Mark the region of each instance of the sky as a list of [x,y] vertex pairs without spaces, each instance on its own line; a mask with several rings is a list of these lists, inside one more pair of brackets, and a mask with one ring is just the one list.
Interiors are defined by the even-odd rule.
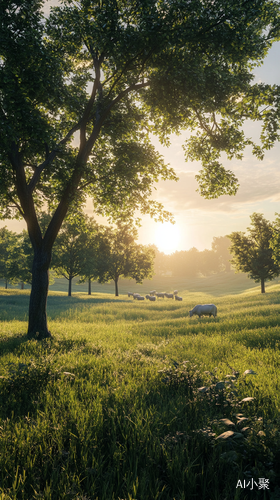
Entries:
[[[163,147],[155,137],[153,143],[179,177],[179,181],[160,181],[156,186],[157,190],[153,193],[153,199],[162,203],[165,209],[173,213],[176,225],[156,223],[148,216],[142,217],[142,226],[139,230],[138,242],[145,245],[154,244],[163,252],[170,253],[195,247],[199,250],[210,249],[214,237],[224,236],[234,231],[245,231],[250,224],[250,215],[254,212],[261,212],[267,220],[273,221],[276,212],[280,212],[280,170],[279,166],[280,152],[280,143],[276,144],[274,148],[266,153],[263,161],[259,161],[251,153],[250,148],[246,148],[243,160],[222,161],[225,168],[232,170],[239,180],[240,187],[236,196],[222,196],[218,199],[210,200],[203,199],[197,191],[198,185],[195,176],[201,168],[200,162],[186,162],[182,146],[186,138],[186,134],[179,136],[171,136],[171,144],[169,148]],[[262,66],[254,69],[255,81],[270,84],[280,84],[280,42],[275,42],[270,50]],[[0,221],[0,227],[6,225],[11,230],[20,232],[25,226],[24,221]],[[259,131],[257,124],[245,123],[245,132],[251,137],[256,139]],[[85,213],[94,217],[92,202],[88,200]],[[58,4],[56,0],[52,0],[46,3],[46,14],[50,5]],[[96,216],[98,223],[106,223],[105,219]]]

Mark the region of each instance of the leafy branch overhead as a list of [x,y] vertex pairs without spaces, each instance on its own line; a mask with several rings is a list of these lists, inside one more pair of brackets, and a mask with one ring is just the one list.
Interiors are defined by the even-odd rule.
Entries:
[[[251,143],[240,129],[244,120],[250,118],[263,121],[262,146],[253,145],[253,152],[262,158],[264,148],[269,148],[278,138],[279,90],[277,86],[250,85],[252,67],[262,60],[271,44],[279,36],[278,5],[273,2],[210,2],[157,2],[153,0],[124,2],[64,1],[62,7],[55,8],[45,23],[40,14],[41,1],[12,2],[5,0],[1,10],[1,139],[2,191],[5,201],[2,207],[2,216],[12,215],[16,207],[24,218],[28,217],[29,204],[23,200],[32,196],[38,206],[47,198],[53,209],[61,197],[73,199],[78,188],[81,202],[88,193],[94,197],[96,210],[106,214],[130,212],[137,208],[149,213],[150,205],[146,201],[151,192],[152,183],[160,178],[176,179],[174,172],[165,165],[150,143],[149,133],[156,133],[163,142],[168,142],[168,134],[189,128],[198,132],[186,143],[186,159],[202,161],[203,171],[198,177],[204,197],[236,193],[237,180],[233,174],[223,169],[218,160],[221,151],[225,151],[229,158],[240,157],[245,146]],[[79,146],[74,148],[71,141],[75,133],[79,134]]]

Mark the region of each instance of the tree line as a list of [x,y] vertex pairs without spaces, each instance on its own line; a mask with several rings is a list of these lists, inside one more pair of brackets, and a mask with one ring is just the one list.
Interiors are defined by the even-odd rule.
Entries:
[[[54,246],[51,264],[50,283],[52,283],[54,276],[63,277],[68,280],[68,295],[71,296],[73,278],[79,276],[79,283],[88,282],[88,294],[91,294],[91,284],[93,280],[102,283],[114,280],[115,286],[115,295],[118,296],[118,282],[120,277],[126,277],[134,279],[138,283],[142,283],[143,279],[151,278],[153,275],[162,276],[170,275],[175,276],[194,277],[200,274],[206,275],[222,271],[230,271],[230,256],[228,249],[230,241],[227,237],[215,237],[212,244],[212,250],[205,250],[200,252],[195,248],[185,251],[177,251],[171,255],[167,255],[159,251],[155,245],[141,245],[136,243],[138,235],[135,227],[130,224],[119,223],[114,227],[98,225],[94,219],[80,214],[75,214],[68,218],[63,224]],[[26,230],[18,235],[5,227],[0,230],[0,276],[5,282],[7,288],[8,283],[22,283],[22,289],[24,283],[32,284],[32,272],[33,250]],[[44,227],[49,223],[49,216],[43,213],[40,218],[40,224]]]
[[[272,280],[280,274],[280,215],[276,214],[276,220],[272,223],[265,219],[262,214],[256,213],[251,214],[251,224],[247,232],[233,232],[227,236],[213,238],[212,249],[199,251],[194,247],[187,251],[177,251],[169,255],[160,252],[155,245],[141,245],[136,243],[138,235],[135,226],[119,222],[114,227],[98,225],[95,220],[80,213],[75,213],[65,220],[55,243],[52,257],[50,283],[53,283],[54,276],[63,277],[68,280],[68,295],[71,296],[73,278],[79,276],[79,283],[88,282],[88,295],[91,294],[91,281],[103,283],[114,281],[115,287],[115,296],[119,295],[118,283],[120,277],[131,278],[140,283],[154,275],[161,276],[169,275],[188,278],[220,272],[228,272],[233,268],[238,272],[247,273],[249,278],[261,283],[261,292],[265,293],[265,282]],[[32,284],[33,251],[27,231],[17,234],[4,227],[0,229],[0,278],[4,280],[6,288],[8,284],[23,283]],[[44,213],[40,217],[40,223],[43,228],[49,223],[50,216]]]
[[[151,278],[153,273],[153,265],[155,253],[153,248],[136,243],[137,231],[133,225],[118,222],[115,227],[107,227],[97,224],[94,219],[80,214],[71,214],[63,224],[54,246],[51,264],[51,279],[55,276],[64,278],[68,280],[68,296],[72,295],[72,278],[79,276],[81,282],[88,282],[88,293],[91,294],[91,284],[93,280],[102,283],[114,280],[115,288],[115,295],[119,296],[118,283],[120,277],[131,278],[141,284],[144,278]],[[32,284],[33,251],[27,231],[17,234],[4,227],[0,231],[0,277],[4,280],[7,288],[8,283],[27,283]],[[43,228],[49,223],[50,216],[43,213],[40,218],[40,223]]]
[[155,262],[154,267],[156,275],[161,276],[171,274],[172,276],[185,277],[195,277],[203,274],[204,276],[224,271],[227,272],[231,270],[230,260],[232,256],[229,251],[229,247],[231,243],[227,236],[221,237],[214,237],[211,250],[207,249],[200,251],[194,247],[189,250],[177,251],[169,255],[167,255],[159,251],[156,246],[153,246],[155,253]]

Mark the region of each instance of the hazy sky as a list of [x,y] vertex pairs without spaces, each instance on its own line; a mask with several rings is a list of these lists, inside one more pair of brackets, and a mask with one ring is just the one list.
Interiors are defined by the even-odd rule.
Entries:
[[[139,243],[148,244],[154,243],[163,251],[167,253],[176,250],[186,250],[194,246],[200,250],[210,248],[214,236],[223,236],[233,231],[245,231],[250,223],[250,215],[255,211],[263,213],[267,219],[273,220],[276,212],[280,212],[280,170],[279,166],[280,150],[279,142],[271,151],[266,153],[264,160],[259,162],[251,153],[250,149],[246,150],[242,161],[233,160],[224,162],[225,167],[233,171],[239,179],[240,187],[235,197],[223,196],[215,200],[204,200],[196,191],[198,186],[194,176],[202,168],[198,162],[185,162],[182,146],[186,135],[172,137],[170,148],[163,148],[155,137],[154,143],[160,153],[164,156],[165,160],[176,172],[179,178],[179,182],[159,182],[153,198],[164,204],[165,208],[173,213],[176,223],[174,230],[170,232],[167,227],[153,221],[148,217],[143,217],[143,224],[139,231]],[[280,42],[276,42],[271,48],[263,66],[254,70],[255,81],[271,84],[280,84]],[[6,224],[10,230],[21,231],[25,224],[14,221],[1,221],[0,226]],[[245,131],[253,138],[257,138],[258,128],[256,124],[248,123]],[[87,214],[93,215],[92,202],[88,201]],[[57,4],[55,0],[48,1],[47,6]]]

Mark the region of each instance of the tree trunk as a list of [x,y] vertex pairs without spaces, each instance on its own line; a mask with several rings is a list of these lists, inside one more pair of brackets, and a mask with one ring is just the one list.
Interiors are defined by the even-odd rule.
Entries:
[[261,293],[265,293],[265,282],[263,278],[261,278]]
[[117,278],[114,280],[115,284],[115,296],[119,296],[118,289],[118,278]]
[[88,284],[88,295],[91,295],[91,280],[89,277]]
[[34,257],[32,269],[32,285],[29,306],[29,314],[28,337],[40,339],[51,337],[50,331],[48,330],[46,309],[48,292],[49,278],[49,269],[51,258],[51,252],[47,252],[41,248],[34,251]]
[[68,296],[70,297],[71,296],[72,288],[72,276],[69,276],[68,292]]
[[23,291],[24,287],[24,282],[22,280],[21,284],[21,288]]
[[5,289],[9,288],[8,287],[8,282],[9,281],[5,280]]

